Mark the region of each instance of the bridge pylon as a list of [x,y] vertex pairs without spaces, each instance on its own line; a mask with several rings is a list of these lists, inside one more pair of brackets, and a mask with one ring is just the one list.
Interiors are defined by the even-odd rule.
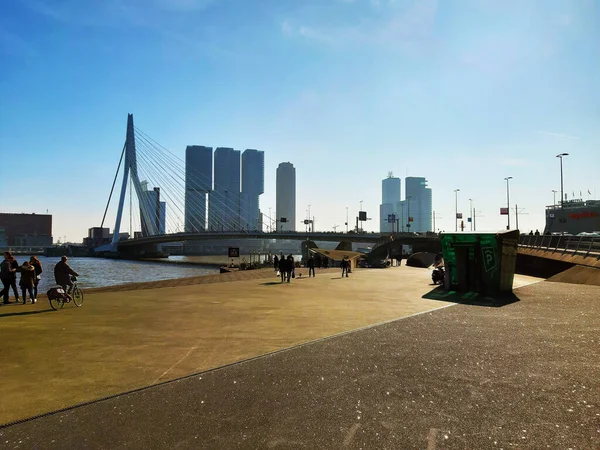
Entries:
[[[152,201],[152,196],[146,195],[142,188],[138,173],[136,149],[133,114],[128,114],[126,137],[125,143],[121,157],[122,162],[124,155],[123,174],[122,183],[112,241],[109,245],[104,245],[95,249],[96,252],[116,252],[118,243],[125,199],[127,189],[127,185],[130,179],[136,194],[140,210],[141,229],[143,237],[151,236],[159,234],[159,205]],[[117,171],[117,175],[120,168],[120,162]]]

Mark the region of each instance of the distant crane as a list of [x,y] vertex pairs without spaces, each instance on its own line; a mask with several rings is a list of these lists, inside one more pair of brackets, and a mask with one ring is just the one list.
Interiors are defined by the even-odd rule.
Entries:
[[337,228],[341,225],[335,225],[334,223],[333,230],[334,228],[334,232],[337,232]]

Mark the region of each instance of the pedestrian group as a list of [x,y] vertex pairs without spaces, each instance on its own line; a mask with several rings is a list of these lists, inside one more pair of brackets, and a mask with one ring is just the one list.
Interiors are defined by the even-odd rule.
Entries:
[[21,289],[22,297],[22,303],[26,305],[26,294],[28,294],[32,304],[37,302],[38,287],[43,269],[41,262],[34,256],[20,266],[12,253],[8,251],[4,253],[4,259],[0,265],[0,277],[3,287],[1,294],[3,304],[9,304],[9,298],[11,288],[17,303],[20,301],[17,286],[17,273],[20,273],[19,285]]
[[[295,262],[293,257],[291,254],[286,257],[282,254],[278,257],[276,254],[273,259],[273,266],[277,276],[281,277],[281,283],[285,282],[289,283],[292,278],[295,278]],[[322,268],[329,268],[329,262],[327,258],[321,258],[317,253],[317,259],[312,255],[309,257],[306,263],[306,268],[308,268],[308,277],[315,277],[315,267]],[[348,277],[348,274],[351,273],[351,261],[345,257],[340,263],[340,267],[342,270],[342,277]]]

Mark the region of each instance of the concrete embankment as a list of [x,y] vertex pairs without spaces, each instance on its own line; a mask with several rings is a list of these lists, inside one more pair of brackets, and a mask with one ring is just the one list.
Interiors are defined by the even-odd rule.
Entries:
[[548,281],[557,282],[577,284],[582,284],[600,286],[600,269],[591,267],[581,266],[575,266],[548,279]]

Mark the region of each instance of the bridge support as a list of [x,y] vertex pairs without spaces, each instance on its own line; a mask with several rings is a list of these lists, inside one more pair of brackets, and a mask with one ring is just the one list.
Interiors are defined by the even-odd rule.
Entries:
[[119,241],[119,236],[128,181],[130,178],[138,200],[140,209],[141,229],[144,236],[159,234],[158,224],[156,218],[158,213],[157,209],[157,205],[152,204],[151,197],[145,194],[143,190],[138,176],[135,137],[133,118],[133,114],[128,114],[126,137],[124,152],[125,152],[125,159],[122,183],[115,225],[113,231],[113,238],[111,243],[95,249],[96,252],[117,252],[117,245]]

